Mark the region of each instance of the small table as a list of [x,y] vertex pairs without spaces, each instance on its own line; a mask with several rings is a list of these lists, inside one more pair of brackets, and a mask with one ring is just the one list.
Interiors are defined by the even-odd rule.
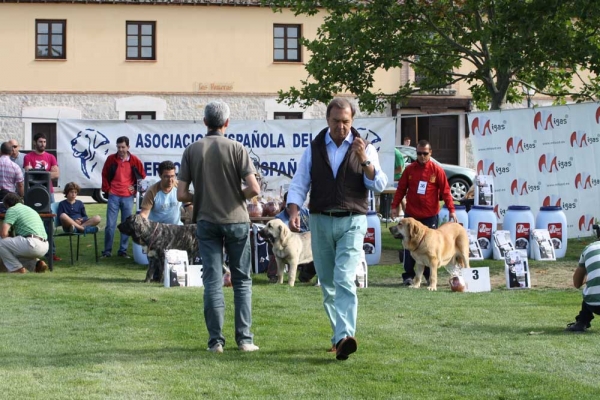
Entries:
[[[54,220],[57,214],[49,213],[38,213],[44,224],[48,238],[49,249],[48,265],[50,271],[53,271],[53,257],[52,252],[54,241],[54,236],[53,238],[54,230]],[[0,213],[0,220],[4,221],[5,213]]]
[[386,226],[387,227],[388,221],[390,218],[390,209],[393,198],[397,188],[388,188],[380,193],[380,212],[385,220]]

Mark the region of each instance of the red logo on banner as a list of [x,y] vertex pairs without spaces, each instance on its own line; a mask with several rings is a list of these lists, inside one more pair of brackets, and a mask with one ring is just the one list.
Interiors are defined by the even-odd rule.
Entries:
[[528,194],[527,183],[528,182],[518,179],[516,179],[512,181],[511,186],[511,194],[514,195],[521,195]]
[[541,129],[546,130],[550,129],[554,129],[553,121],[552,120],[552,114],[547,114],[549,115],[545,116],[541,113],[543,112],[537,111],[534,117],[534,129],[538,130]]
[[476,136],[485,136],[487,132],[490,136],[492,134],[491,127],[491,121],[488,119],[484,119],[480,117],[477,117],[473,119],[471,127],[471,132]]
[[588,189],[592,188],[591,177],[589,174],[585,173],[578,173],[575,178],[575,185],[576,189]]
[[508,139],[506,147],[507,153],[511,154],[520,153],[524,152],[523,141],[521,138],[518,138],[512,137]]
[[579,230],[582,231],[588,231],[592,230],[593,223],[594,221],[594,217],[590,215],[582,215],[579,219]]
[[557,172],[558,170],[558,162],[557,157],[552,154],[548,153],[546,154],[542,154],[538,162],[538,167],[540,172],[550,172],[548,173]]
[[556,196],[557,195],[552,195],[550,196],[546,196],[543,201],[543,204],[541,204],[545,207],[550,206],[561,206],[561,202],[562,200],[561,198]]
[[599,123],[600,123],[600,106],[596,111],[596,122]]
[[575,131],[571,134],[570,139],[570,143],[571,147],[576,147],[573,145],[576,145],[581,148],[584,147],[588,146],[587,135],[585,132],[577,131]]
[[480,160],[477,164],[477,174],[480,175],[491,175],[495,177],[496,176],[495,171],[495,163],[488,159],[484,159],[486,160]]

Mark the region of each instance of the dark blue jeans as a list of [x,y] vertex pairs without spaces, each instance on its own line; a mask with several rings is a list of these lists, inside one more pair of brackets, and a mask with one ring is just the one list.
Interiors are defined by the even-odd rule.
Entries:
[[235,323],[235,338],[237,345],[253,344],[253,336],[250,331],[252,320],[251,298],[252,294],[251,263],[251,254],[249,232],[249,223],[223,224],[215,224],[201,219],[197,224],[197,236],[199,243],[199,253],[202,259],[204,292],[204,317],[209,336],[208,344],[209,348],[219,343],[224,346],[226,341],[222,331],[224,321],[225,303],[223,292],[223,248],[227,252],[234,295]]
[[[107,205],[107,215],[105,231],[105,245],[103,254],[111,255],[113,245],[113,241],[117,224],[117,216],[121,210],[121,222],[124,222],[132,213],[134,196],[123,197],[112,194],[109,194]],[[121,234],[120,243],[118,253],[125,253],[127,250],[129,236]]]
[[[404,267],[405,271],[402,275],[402,279],[405,280],[409,278],[414,279],[416,273],[414,268],[415,264],[415,260],[411,256],[409,251],[405,249],[406,250],[400,250],[404,252]],[[420,219],[414,218],[418,221],[422,223],[426,226],[433,229],[437,229],[438,223],[438,215],[428,218]],[[430,271],[430,267],[425,267],[423,276],[429,281]],[[405,217],[411,217],[411,216],[405,213]]]

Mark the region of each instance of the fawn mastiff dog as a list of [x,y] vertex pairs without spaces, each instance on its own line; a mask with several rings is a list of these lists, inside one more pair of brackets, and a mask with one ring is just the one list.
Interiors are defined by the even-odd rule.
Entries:
[[259,232],[261,236],[272,244],[273,253],[275,256],[277,264],[277,269],[278,283],[282,285],[284,274],[285,266],[287,263],[289,267],[288,278],[288,282],[289,286],[294,286],[298,264],[304,264],[313,261],[310,232],[298,233],[292,232],[284,222],[278,219],[273,219],[266,224]]
[[400,220],[399,224],[389,228],[394,238],[401,239],[405,249],[409,250],[416,263],[415,267],[416,275],[411,288],[420,288],[425,266],[431,269],[429,290],[437,291],[437,271],[440,266],[444,266],[453,275],[453,271],[449,267],[455,268],[459,266],[463,268],[469,268],[469,240],[466,231],[460,224],[452,222],[445,223],[437,229],[431,229],[411,217]]

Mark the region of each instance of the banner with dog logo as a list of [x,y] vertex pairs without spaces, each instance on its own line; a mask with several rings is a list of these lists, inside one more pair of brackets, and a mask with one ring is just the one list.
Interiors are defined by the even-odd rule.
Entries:
[[600,215],[597,204],[600,197],[600,103],[585,103],[562,106],[470,113],[468,117],[474,156],[478,175],[492,175],[494,182],[494,210],[500,224],[509,206],[516,205],[529,206],[536,216],[541,206],[561,206],[566,215],[568,238],[592,235],[592,226]]
[[[192,143],[203,138],[207,130],[202,121],[164,121],[150,120],[130,121],[94,120],[59,120],[57,126],[57,154],[61,172],[59,180],[60,187],[71,181],[77,182],[83,188],[101,188],[101,171],[107,156],[116,152],[116,138],[123,136],[128,137],[130,142],[130,152],[141,159],[148,176],[158,176],[158,166],[162,161],[171,160],[179,168],[183,150]],[[270,190],[277,190],[283,185],[288,184],[295,173],[302,154],[316,135],[327,126],[326,120],[272,120],[250,121],[230,121],[226,136],[243,144],[263,176],[263,184]],[[371,142],[378,149],[380,165],[388,177],[392,177],[394,166],[395,122],[393,118],[371,118],[367,119],[356,119],[353,124],[363,138]]]

